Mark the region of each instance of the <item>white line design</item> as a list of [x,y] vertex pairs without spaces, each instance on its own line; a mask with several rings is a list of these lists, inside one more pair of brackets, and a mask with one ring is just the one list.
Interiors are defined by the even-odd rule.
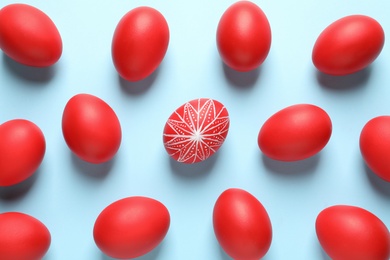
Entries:
[[165,125],[163,137],[164,141],[164,145],[169,155],[180,162],[187,163],[196,163],[207,159],[218,150],[223,143],[227,135],[229,127],[229,116],[225,107],[218,101],[210,99],[201,98],[186,103],[172,114]]

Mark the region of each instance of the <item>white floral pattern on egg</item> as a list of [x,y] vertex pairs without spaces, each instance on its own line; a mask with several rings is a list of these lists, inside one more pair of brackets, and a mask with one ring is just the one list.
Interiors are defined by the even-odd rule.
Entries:
[[188,102],[176,109],[168,119],[164,127],[163,138],[164,145],[166,150],[171,157],[179,162],[190,164],[204,161],[214,154],[221,146],[227,137],[230,122],[228,112],[224,105],[218,101],[208,98],[199,98]]

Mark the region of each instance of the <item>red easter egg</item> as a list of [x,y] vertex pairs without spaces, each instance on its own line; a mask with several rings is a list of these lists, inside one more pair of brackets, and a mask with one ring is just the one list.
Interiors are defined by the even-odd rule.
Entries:
[[97,164],[106,162],[112,159],[117,152],[120,146],[122,134],[119,120],[113,109],[103,100],[95,96],[88,94],[77,94],[68,101],[64,109],[62,120],[62,129],[64,138],[69,148],[81,159],[88,162]]
[[234,259],[242,259],[253,260],[262,258],[269,250],[272,240],[272,227],[270,219],[266,210],[260,202],[251,194],[243,189],[231,188],[223,192],[218,198],[215,204],[213,212],[213,226],[216,237],[219,243],[225,252]]
[[354,73],[367,67],[379,56],[384,45],[385,37],[383,28],[377,21],[370,17],[362,15],[351,15],[342,18],[334,22],[324,29],[316,41],[312,53],[312,59],[315,66],[321,72],[332,75],[345,75]]
[[40,128],[30,121],[22,119],[14,119],[6,122],[0,125],[0,186],[10,186],[22,182],[34,174],[43,160],[45,154],[46,146],[45,138]]
[[170,223],[170,215],[166,207],[160,202],[154,199],[139,196],[125,198],[114,202],[105,208],[98,216],[94,225],[93,233],[94,239],[96,244],[102,252],[111,257],[121,259],[136,258],[148,253],[160,244],[166,235],[168,231]]
[[360,135],[359,146],[360,144],[360,150],[363,158],[368,167],[377,175],[387,182],[390,182],[390,116],[378,116],[368,121],[363,128]]
[[390,236],[389,231],[383,222],[376,216],[365,209],[353,206],[343,205],[336,205],[327,208],[320,212],[316,220],[316,232],[320,243],[324,250],[332,259],[337,260],[386,260],[390,259]]
[[162,61],[168,48],[169,40],[169,27],[163,15],[158,11],[150,7],[143,6],[135,8],[124,15],[116,27],[112,41],[112,58],[115,67],[121,77],[129,81],[138,81],[147,77],[155,71]]
[[224,13],[220,19],[217,30],[217,45],[219,53],[224,63],[228,66],[238,71],[250,71],[260,66],[264,61],[268,55],[271,45],[271,29],[267,18],[263,11],[255,4],[249,1],[238,1],[229,7]]
[[45,255],[49,249],[51,242],[51,234],[45,225],[37,219],[27,214],[16,212],[8,212],[0,214],[0,259],[5,260],[41,260]]
[[332,131],[332,124],[329,116],[324,110],[314,105],[308,104],[298,104],[284,108],[273,115],[264,123],[259,132],[258,137],[258,145],[262,152],[267,156],[273,159],[283,161],[294,161],[306,159],[314,155],[324,148],[330,138]]
[[51,19],[42,11],[32,6],[25,4],[11,4],[4,7],[0,10],[0,47],[8,56],[16,61],[25,65],[37,67],[46,67],[52,65],[58,61],[62,53],[62,40],[57,28]]

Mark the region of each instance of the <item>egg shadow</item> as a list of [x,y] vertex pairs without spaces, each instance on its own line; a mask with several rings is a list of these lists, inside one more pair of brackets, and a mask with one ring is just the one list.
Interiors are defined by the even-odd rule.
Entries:
[[222,248],[218,243],[219,250],[220,256],[220,258],[218,259],[223,260],[232,260],[232,259]]
[[352,74],[341,76],[336,76],[330,75],[323,73],[316,69],[316,78],[319,84],[326,89],[342,91],[349,91],[358,89],[366,86],[369,80],[373,66],[369,66],[364,69],[359,71]]
[[318,165],[321,157],[321,153],[317,153],[317,154],[306,159],[297,161],[288,162],[275,160],[270,158],[263,154],[261,158],[264,165],[267,169],[279,176],[282,176],[288,178],[293,178],[310,176],[314,172]]
[[207,159],[203,161],[191,164],[187,164],[185,163],[179,162],[170,157],[169,156],[169,161],[172,172],[177,176],[181,178],[188,179],[201,179],[209,175],[214,167],[215,164],[218,159],[219,155],[221,151],[220,150]]
[[[158,246],[151,251],[144,255],[136,258],[132,258],[130,259],[143,260],[155,260],[159,258],[159,255],[161,251],[164,246],[164,241],[162,241]],[[101,260],[115,260],[118,258],[112,258],[108,256],[103,253],[101,253]]]
[[315,242],[314,248],[317,248],[318,252],[318,259],[325,260],[332,260],[327,254],[322,247],[318,240],[318,238],[316,235],[313,239],[314,244]]
[[125,79],[118,74],[118,79],[121,89],[124,93],[132,96],[136,96],[141,95],[147,92],[151,87],[157,78],[162,64],[160,64],[160,65],[154,72],[144,79],[143,79],[139,81],[132,82]]
[[321,246],[317,246],[319,247],[319,250],[321,250],[319,253],[322,260],[332,260],[326,253],[322,248]]
[[3,63],[9,72],[16,76],[25,80],[40,84],[48,83],[54,76],[56,71],[56,64],[46,67],[39,67],[27,66],[17,62],[12,59],[3,52]]
[[369,182],[374,189],[381,195],[386,198],[390,199],[390,182],[388,182],[384,180],[375,174],[367,165],[364,161],[365,160],[361,160],[366,176],[369,181]]
[[228,66],[222,61],[221,62],[222,66],[225,77],[230,84],[230,85],[235,87],[238,89],[246,90],[254,87],[260,75],[261,74],[262,66],[260,66],[253,70],[247,72],[243,72],[237,71],[233,69]]
[[213,244],[214,248],[215,246],[215,252],[218,252],[219,256],[218,259],[221,260],[230,260],[232,259],[223,249],[219,243],[217,239],[214,231],[214,227],[211,221],[210,225],[209,230],[208,228],[210,234],[209,237],[210,240],[209,243]]
[[232,258],[227,254],[226,253],[221,246],[217,243],[219,254],[220,255],[219,259],[222,260],[231,260],[234,258]]
[[72,152],[70,151],[71,160],[73,165],[77,170],[77,172],[81,174],[90,178],[100,179],[104,179],[108,175],[111,170],[113,166],[115,161],[115,157],[108,161],[103,163],[97,164],[95,164],[84,161],[78,157]]
[[40,174],[40,169],[38,169],[35,173],[25,180],[17,184],[11,186],[1,187],[0,188],[0,199],[7,201],[11,201],[16,200],[22,197],[26,194],[27,194],[38,178]]

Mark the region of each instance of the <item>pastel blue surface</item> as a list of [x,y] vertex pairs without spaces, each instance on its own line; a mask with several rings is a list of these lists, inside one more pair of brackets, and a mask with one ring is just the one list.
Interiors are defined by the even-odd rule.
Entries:
[[[211,259],[230,259],[221,249],[213,233],[212,210],[217,197],[226,189],[233,187],[245,189],[257,197],[268,211],[273,227],[273,239],[271,247],[264,259],[283,259],[296,260],[328,259],[318,243],[314,226],[317,214],[326,207],[337,204],[347,204],[363,207],[376,215],[390,228],[390,185],[377,177],[364,165],[359,149],[358,140],[362,127],[370,118],[390,113],[390,55],[387,43],[378,59],[368,68],[351,76],[331,77],[317,72],[311,61],[311,51],[317,36],[327,25],[344,16],[352,14],[364,14],[372,17],[382,24],[386,35],[390,35],[390,0],[357,1],[347,0],[255,1],[267,15],[272,29],[272,46],[265,63],[257,70],[247,73],[234,72],[222,64],[215,43],[216,28],[221,15],[234,1],[150,1],[96,1],[88,0],[46,1],[31,0],[23,2],[35,6],[50,16],[57,26],[62,36],[64,49],[60,61],[52,67],[44,69],[31,68],[19,65],[0,52],[0,123],[16,118],[28,119],[37,124],[45,134],[47,150],[43,163],[32,179],[14,187],[0,189],[0,212],[20,211],[40,219],[52,233],[52,244],[45,259],[52,260],[78,259],[83,260],[108,260],[94,244],[92,231],[96,216],[109,204],[124,197],[139,195],[155,198],[166,205],[171,215],[171,226],[163,243],[140,260]],[[227,139],[217,154],[205,162],[193,165],[178,164],[168,157],[162,142],[162,131],[168,117],[178,107],[187,101],[202,97],[210,97],[218,100],[226,106],[231,116],[231,125]],[[113,32],[120,18],[131,9],[142,5],[154,7],[164,15],[170,27],[170,41],[167,53],[159,69],[147,79],[137,83],[130,83],[120,79],[112,64],[110,48]],[[296,103],[312,103],[326,110],[333,121],[333,132],[329,143],[318,155],[303,161],[292,163],[283,163],[271,160],[263,156],[257,145],[258,131],[267,118],[282,108]],[[77,93],[90,93],[103,99],[116,111],[122,125],[123,137],[119,152],[113,160],[101,165],[91,165],[80,160],[71,153],[62,136],[61,119],[65,103]],[[0,8],[16,1],[2,0]]]

